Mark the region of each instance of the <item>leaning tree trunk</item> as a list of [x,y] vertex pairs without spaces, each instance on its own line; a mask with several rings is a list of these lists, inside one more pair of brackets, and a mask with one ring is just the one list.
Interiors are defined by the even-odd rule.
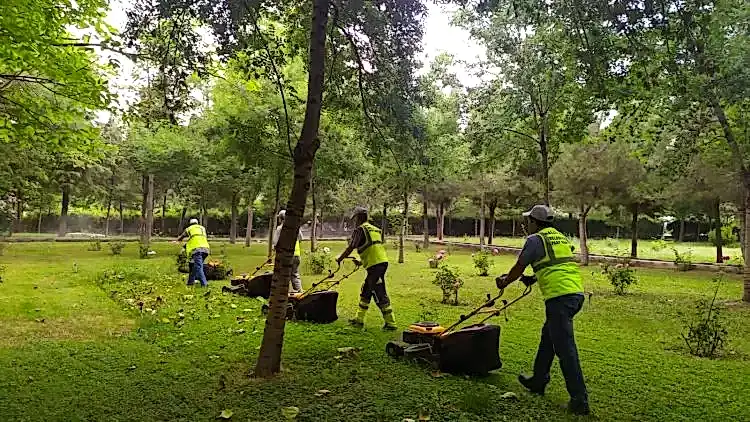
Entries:
[[318,133],[321,112],[325,62],[326,29],[328,17],[329,0],[314,0],[313,5],[309,55],[310,59],[307,103],[302,132],[294,153],[294,181],[285,219],[278,243],[269,303],[269,309],[258,359],[255,369],[255,375],[259,377],[271,377],[280,371],[287,307],[289,281],[292,275],[292,265],[294,248],[304,213],[307,196],[310,186],[311,172],[316,152],[319,146]]
[[631,252],[630,256],[633,258],[637,258],[638,242],[638,222],[639,210],[639,206],[637,203],[632,205],[631,211],[632,215],[631,228]]
[[550,190],[549,167],[549,155],[546,132],[546,115],[541,115],[541,128],[539,136],[539,141],[540,153],[542,160],[543,181],[544,191],[544,200],[546,206],[550,206]]
[[68,214],[69,205],[70,197],[70,188],[66,183],[62,189],[61,212],[58,230],[58,237],[65,237],[67,232]]
[[437,225],[437,236],[440,241],[444,240],[445,224],[445,214],[444,205],[441,201],[438,206]]
[[480,248],[484,248],[485,244],[485,194],[483,190],[481,194],[480,205],[479,230],[480,244]]
[[151,237],[153,228],[153,198],[154,182],[154,178],[153,174],[149,174],[147,180],[147,198],[146,202],[147,206],[146,213],[144,230],[141,234],[140,242],[142,246],[146,247],[150,246]]
[[404,205],[400,230],[399,237],[398,263],[404,263],[404,242],[407,232],[407,227],[409,223],[408,218],[408,195],[405,190],[403,196]]
[[249,247],[251,243],[252,231],[253,227],[254,209],[254,199],[253,195],[250,195],[248,204],[247,209],[247,225],[245,239],[245,247]]
[[273,242],[273,238],[275,229],[275,222],[276,216],[279,212],[280,198],[281,180],[281,176],[277,174],[276,184],[275,191],[275,202],[273,211],[269,218],[268,248],[267,256],[270,257],[272,256],[274,248]]
[[230,225],[229,244],[235,244],[237,236],[238,228],[238,212],[237,208],[238,196],[236,192],[233,192],[231,199],[231,218]]
[[582,265],[587,266],[589,265],[589,252],[587,242],[587,215],[590,210],[582,206],[579,221],[579,232],[581,255],[581,261]]
[[423,202],[423,246],[426,250],[429,246],[429,228],[428,209],[428,205],[426,199]]

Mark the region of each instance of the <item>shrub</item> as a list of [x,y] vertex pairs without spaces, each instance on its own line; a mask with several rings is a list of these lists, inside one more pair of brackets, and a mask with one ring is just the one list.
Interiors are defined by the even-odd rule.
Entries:
[[419,241],[415,241],[414,243],[415,251],[418,253],[422,251],[423,243]]
[[307,264],[309,269],[309,273],[317,275],[322,274],[327,270],[331,268],[333,263],[333,258],[328,247],[308,254]]
[[5,242],[0,242],[0,256],[3,256],[6,249],[9,245]]
[[668,247],[668,243],[664,240],[662,239],[658,239],[653,242],[651,246],[651,249],[657,252],[661,251],[667,248]]
[[473,254],[473,262],[475,267],[479,272],[479,276],[488,276],[490,268],[493,266],[494,262],[491,260],[490,253],[485,250],[481,250],[480,252]]
[[109,244],[111,251],[112,255],[120,255],[125,246],[125,242],[112,242]]
[[0,283],[1,283],[5,280],[3,279],[6,269],[8,268],[4,265],[0,265]]
[[420,306],[419,321],[424,322],[429,321],[433,321],[437,320],[438,314],[436,310],[426,302],[420,302]]
[[443,294],[442,303],[454,305],[458,305],[458,291],[463,286],[463,282],[459,277],[459,272],[457,268],[445,265],[440,266],[433,281],[434,284],[441,288]]
[[626,291],[632,284],[636,284],[638,282],[636,272],[630,265],[630,261],[626,259],[615,264],[607,263],[602,265],[602,272],[608,279],[614,288],[615,295],[624,295]]
[[725,323],[721,313],[722,307],[715,302],[722,279],[719,275],[713,280],[716,285],[714,290],[713,297],[709,300],[705,298],[699,300],[696,304],[693,316],[685,322],[685,326],[681,335],[692,355],[702,357],[714,357],[721,352],[725,344],[728,333],[725,327]]
[[[729,225],[724,225],[721,230],[721,246],[726,247],[737,247],[738,243],[735,236],[733,232],[733,227]],[[713,246],[718,247],[719,245],[718,239],[716,237],[716,233],[714,228],[708,234],[708,240]]]
[[688,249],[685,253],[680,253],[676,248],[672,248],[673,252],[675,256],[674,262],[677,267],[677,271],[688,271],[694,268],[692,257],[692,250]]
[[102,247],[101,246],[101,240],[97,239],[95,240],[89,244],[88,251],[101,251]]
[[139,243],[139,256],[141,259],[145,259],[149,257],[149,253],[150,249],[149,245],[141,243],[140,245]]

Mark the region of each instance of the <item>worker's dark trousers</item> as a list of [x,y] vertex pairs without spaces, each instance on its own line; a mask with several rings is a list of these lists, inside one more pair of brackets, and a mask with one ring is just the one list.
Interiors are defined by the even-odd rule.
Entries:
[[190,269],[187,285],[193,285],[196,280],[200,281],[201,285],[204,287],[208,285],[204,269],[203,264],[208,255],[207,253],[203,252],[195,252],[192,256],[193,265]]
[[385,262],[367,268],[367,275],[361,289],[359,308],[355,320],[361,323],[364,322],[364,318],[369,306],[370,301],[374,299],[375,303],[380,309],[387,326],[395,326],[395,320],[388,295],[387,294],[385,284],[385,274],[389,264]]
[[574,337],[573,318],[581,310],[584,300],[584,296],[580,294],[570,294],[550,299],[545,302],[546,320],[542,330],[540,343],[534,364],[534,378],[540,387],[549,383],[550,371],[555,355],[558,357],[560,365],[566,384],[567,389],[572,401],[579,403],[588,403],[588,396],[580,364],[577,348]]

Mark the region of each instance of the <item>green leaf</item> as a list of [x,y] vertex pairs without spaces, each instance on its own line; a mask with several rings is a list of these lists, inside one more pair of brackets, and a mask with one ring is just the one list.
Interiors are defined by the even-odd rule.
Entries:
[[230,419],[233,415],[233,411],[228,409],[224,409],[220,414],[218,417],[218,418],[223,419]]
[[288,420],[295,420],[298,415],[300,411],[299,407],[291,406],[289,407],[282,407],[281,410],[282,416],[286,418]]

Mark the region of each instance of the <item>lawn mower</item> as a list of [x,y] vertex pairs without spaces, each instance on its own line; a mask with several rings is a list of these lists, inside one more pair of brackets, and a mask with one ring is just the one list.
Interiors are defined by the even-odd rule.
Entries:
[[[490,371],[503,367],[499,356],[500,326],[485,324],[490,318],[498,316],[509,307],[531,293],[531,287],[536,281],[536,276],[522,276],[521,280],[526,287],[522,294],[511,301],[501,300],[502,306],[496,307],[496,303],[502,297],[504,290],[494,297],[488,294],[486,301],[467,315],[461,315],[457,322],[446,328],[434,322],[419,322],[411,325],[402,334],[400,341],[392,341],[386,344],[386,353],[393,357],[404,357],[426,362],[436,369],[449,373],[475,375],[485,375]],[[477,323],[459,328],[465,322],[478,315],[487,315]]]
[[255,271],[251,275],[242,274],[238,277],[232,278],[230,281],[231,286],[224,286],[221,291],[252,297],[261,297],[268,299],[270,295],[271,285],[273,274],[270,270],[260,275],[255,275],[263,268],[273,262],[272,257],[268,257],[261,265],[256,267]]
[[[332,289],[355,273],[359,269],[361,265],[360,261],[350,257],[355,266],[353,270],[345,274],[338,279],[334,280],[336,275],[342,268],[340,264],[335,271],[329,271],[325,278],[313,284],[310,288],[299,293],[290,294],[288,300],[286,318],[290,320],[296,320],[320,323],[330,323],[338,320],[337,307],[338,292]],[[261,311],[266,315],[269,308],[269,304],[263,304]]]

